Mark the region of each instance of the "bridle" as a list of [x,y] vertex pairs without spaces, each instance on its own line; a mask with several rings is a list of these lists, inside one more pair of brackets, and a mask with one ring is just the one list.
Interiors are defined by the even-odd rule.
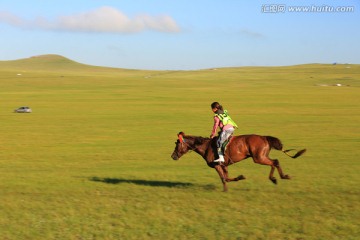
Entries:
[[190,146],[184,138],[182,134],[178,134],[178,139],[180,144],[185,144],[186,147],[187,145],[188,151],[193,151],[197,149],[198,148]]

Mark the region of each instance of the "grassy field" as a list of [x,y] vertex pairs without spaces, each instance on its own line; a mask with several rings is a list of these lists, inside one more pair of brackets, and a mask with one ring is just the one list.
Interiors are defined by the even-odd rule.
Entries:
[[[210,69],[194,71],[144,71],[86,66],[58,56],[48,55],[24,60],[0,62],[0,227],[1,239],[256,239],[360,239],[360,190],[359,186],[360,178],[360,65],[322,65],[318,64],[283,67],[253,67]],[[282,140],[286,148],[308,148],[308,153],[295,160],[273,150],[271,156],[279,159],[285,173],[291,176],[291,180],[279,180],[276,186],[267,179],[270,168],[255,164],[249,159],[229,167],[231,176],[243,174],[248,178],[244,181],[229,184],[229,192],[223,194],[221,182],[215,171],[209,168],[196,153],[189,153],[176,162],[169,158],[175,146],[176,135],[180,130],[192,135],[209,136],[213,122],[210,103],[217,100],[225,106],[239,126],[237,134],[253,133],[276,136]],[[34,111],[30,114],[14,114],[13,109],[28,104]]]

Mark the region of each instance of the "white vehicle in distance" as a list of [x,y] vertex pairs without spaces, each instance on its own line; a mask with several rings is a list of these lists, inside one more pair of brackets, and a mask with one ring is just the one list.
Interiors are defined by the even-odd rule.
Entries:
[[32,111],[30,107],[22,106],[24,107],[21,107],[17,109],[14,110],[15,113],[31,113]]

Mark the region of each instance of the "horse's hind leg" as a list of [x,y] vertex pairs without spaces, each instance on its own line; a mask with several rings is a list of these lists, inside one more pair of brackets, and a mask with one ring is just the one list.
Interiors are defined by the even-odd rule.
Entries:
[[277,184],[277,179],[273,176],[275,168],[272,164],[271,166],[271,171],[270,169],[269,179],[275,184]]
[[255,163],[261,164],[264,165],[269,165],[271,168],[269,176],[269,179],[275,184],[277,184],[277,179],[273,176],[274,174],[275,168],[277,168],[277,165],[276,167],[275,162],[267,157],[262,157],[258,158],[253,158]]
[[281,168],[278,160],[276,158],[275,160],[273,160],[275,168],[276,167],[281,178],[282,179],[290,179],[290,176],[286,174],[283,173],[282,168]]

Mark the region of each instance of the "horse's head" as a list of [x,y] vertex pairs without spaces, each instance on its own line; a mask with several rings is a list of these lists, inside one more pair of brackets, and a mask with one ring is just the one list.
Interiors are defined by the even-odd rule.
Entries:
[[186,142],[185,138],[185,134],[183,132],[179,132],[177,141],[175,143],[176,145],[174,151],[171,156],[173,160],[178,160],[179,158],[190,150],[189,146]]

